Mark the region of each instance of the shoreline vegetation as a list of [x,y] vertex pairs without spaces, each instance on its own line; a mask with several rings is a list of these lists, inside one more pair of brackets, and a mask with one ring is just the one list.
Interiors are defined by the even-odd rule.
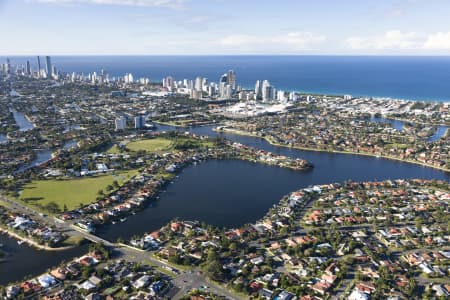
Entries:
[[[226,132],[239,135],[246,136],[255,137],[263,139],[267,141],[270,145],[276,146],[295,149],[299,150],[332,153],[341,154],[354,155],[358,155],[379,158],[394,160],[399,161],[405,163],[409,163],[431,168],[450,173],[450,169],[439,167],[416,161],[402,159],[394,157],[382,155],[377,155],[369,153],[363,152],[340,151],[336,150],[328,150],[313,148],[306,147],[285,145],[272,141],[269,137],[265,136],[261,136],[254,133],[236,129],[223,127],[219,128],[217,127],[212,130],[218,132]],[[447,135],[450,131],[448,128],[446,133]]]
[[[207,140],[184,134],[176,134],[172,137],[162,134],[150,139],[140,139],[129,141],[123,149],[133,153],[142,151],[147,158],[152,157],[153,164],[159,167],[145,167],[138,177],[142,179],[141,183],[129,181],[130,186],[124,185],[123,191],[119,188],[95,201],[78,208],[77,211],[82,210],[84,216],[90,215],[95,217],[96,225],[102,225],[122,221],[128,216],[145,208],[151,200],[158,198],[160,193],[173,178],[189,165],[212,159],[224,160],[233,159],[299,171],[305,171],[315,168],[313,164],[303,159],[294,159],[240,144],[227,141],[207,139]],[[62,212],[63,218],[76,219],[80,218],[74,209]],[[117,147],[114,151],[115,155],[124,155]],[[107,217],[105,211],[109,211]],[[106,152],[110,151],[111,147]]]
[[[444,199],[449,190],[448,182],[416,179],[404,180],[393,180],[354,182],[317,185],[291,192],[285,195],[263,216],[259,219],[236,228],[219,228],[203,222],[175,218],[158,229],[127,241],[129,247],[141,252],[148,251],[154,257],[173,264],[177,269],[198,266],[207,276],[207,280],[223,283],[234,292],[246,291],[245,297],[253,295],[254,290],[241,288],[239,278],[249,285],[253,282],[262,278],[261,273],[273,274],[272,267],[281,263],[285,266],[292,265],[297,258],[302,262],[302,269],[314,272],[318,269],[333,277],[324,293],[335,293],[341,284],[347,284],[349,292],[354,283],[364,282],[364,277],[358,276],[348,282],[344,272],[330,270],[337,266],[356,269],[358,265],[357,260],[352,258],[353,250],[359,251],[371,259],[376,259],[382,252],[397,265],[405,255],[397,254],[392,250],[405,251],[405,254],[431,251],[431,248],[424,248],[430,240],[424,237],[432,232],[433,237],[443,233],[428,227],[432,222],[428,223],[420,217],[412,218],[406,222],[399,218],[387,223],[382,219],[375,219],[373,215],[366,216],[364,212],[356,210],[347,219],[335,213],[336,220],[343,219],[327,225],[326,214],[321,214],[321,222],[308,223],[319,209],[324,210],[329,209],[330,205],[317,206],[311,203],[328,201],[332,207],[345,207],[344,203],[350,206],[355,205],[343,197],[336,197],[336,191],[341,195],[370,194],[377,190],[387,191],[399,201],[410,202],[404,193],[421,193],[425,195],[429,193]],[[410,248],[394,247],[384,240],[381,234],[374,234],[381,228],[391,228],[395,230],[405,229],[414,231],[413,227],[428,229],[427,234],[417,233],[423,239],[418,246]],[[236,267],[237,256],[239,259],[239,266],[245,266],[245,261],[259,267],[258,271],[248,270],[243,279],[240,273],[228,273],[222,269],[229,270]],[[382,243],[387,245],[387,250],[375,252],[372,247],[363,247],[371,237],[367,238],[368,231]],[[248,247],[249,241],[258,240],[261,249],[255,250],[249,249],[250,254],[240,248]],[[327,268],[306,261],[307,256],[325,260],[319,265],[324,264]],[[360,199],[356,207],[369,206],[369,197]],[[429,282],[436,283],[443,282],[442,278],[425,277]],[[274,253],[283,253],[275,265],[273,258]],[[388,205],[383,201],[375,203],[370,209],[376,210],[379,204]],[[429,208],[434,219],[440,217],[433,208]],[[298,278],[293,285],[301,281],[305,282],[310,277],[302,276],[307,278]],[[412,273],[407,275],[413,281],[419,276]],[[448,251],[448,246],[436,245],[439,249]],[[288,251],[294,244],[300,251]],[[401,285],[399,291],[409,296],[408,290],[402,290]],[[203,247],[208,241],[215,247]],[[331,262],[325,259],[327,255],[332,256]],[[316,292],[312,284],[306,287]],[[360,235],[355,243],[354,239],[356,234]],[[232,263],[224,264],[230,261],[230,257],[234,258]],[[367,229],[361,229],[360,225],[367,226]],[[414,199],[418,204],[423,200]],[[418,266],[408,265],[408,269]],[[391,271],[398,274],[399,269]],[[379,230],[384,233],[389,230]],[[339,204],[334,203],[338,198]],[[367,282],[372,281],[366,277]]]

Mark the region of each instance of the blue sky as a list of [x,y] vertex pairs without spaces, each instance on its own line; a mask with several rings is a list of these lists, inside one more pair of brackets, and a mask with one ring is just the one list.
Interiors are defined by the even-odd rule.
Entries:
[[446,0],[232,0],[0,0],[0,24],[1,32],[0,55],[69,54],[122,54],[126,55],[165,54],[309,54],[446,55],[450,55],[450,1]]

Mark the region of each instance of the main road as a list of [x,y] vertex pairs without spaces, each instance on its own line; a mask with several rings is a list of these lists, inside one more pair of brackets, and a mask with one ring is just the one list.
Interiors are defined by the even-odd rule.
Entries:
[[241,299],[241,297],[235,295],[224,287],[208,280],[206,278],[198,268],[192,268],[191,270],[183,271],[178,270],[164,260],[158,259],[152,256],[150,252],[138,249],[128,246],[122,244],[114,243],[87,232],[68,222],[55,218],[47,216],[29,207],[25,206],[18,202],[14,201],[0,194],[0,200],[7,204],[9,209],[15,212],[32,216],[34,220],[47,225],[52,226],[70,236],[80,236],[92,242],[103,244],[111,249],[120,257],[129,261],[145,263],[149,262],[153,265],[160,268],[172,271],[175,275],[171,276],[175,288],[169,292],[172,299],[180,299],[189,291],[196,288],[203,288],[207,287],[208,291],[225,297],[229,299]]

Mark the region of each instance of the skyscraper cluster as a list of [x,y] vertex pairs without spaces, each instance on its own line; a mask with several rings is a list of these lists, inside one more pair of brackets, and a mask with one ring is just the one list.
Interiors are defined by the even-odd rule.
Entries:
[[297,93],[293,92],[288,93],[282,90],[278,90],[267,80],[257,80],[255,84],[254,90],[244,90],[239,93],[238,98],[240,100],[244,100],[248,101],[253,100],[265,102],[278,101],[278,102],[297,101],[298,97]]
[[[13,75],[25,76],[44,79],[67,80],[71,82],[83,82],[98,85],[108,84],[111,82],[131,84],[136,82],[132,74],[131,73],[127,73],[123,76],[114,77],[110,78],[108,73],[102,69],[99,73],[95,72],[86,74],[81,73],[81,74],[73,72],[71,73],[60,73],[53,64],[50,56],[45,56],[45,60],[40,56],[36,56],[36,60],[34,66],[30,60],[26,60],[25,64],[12,66],[8,58],[5,63],[0,64],[0,74],[5,75],[15,74]],[[139,78],[138,82],[145,85],[150,83],[149,78]]]
[[11,66],[9,58],[7,58],[6,61],[6,63],[3,63],[1,66],[1,70],[2,74],[6,75],[11,74]]
[[38,78],[58,79],[58,73],[54,65],[52,65],[50,56],[45,56],[45,69],[42,69],[41,58],[37,55],[37,67],[35,72],[33,71],[32,66],[30,60],[26,61],[25,65],[16,65],[13,70],[9,59],[6,60],[6,63],[1,65],[1,72],[6,75],[10,74],[14,74],[24,76],[32,76]]
[[205,97],[215,97],[221,99],[231,99],[240,89],[236,83],[236,73],[232,70],[230,70],[221,76],[218,83],[214,82],[209,82],[207,78],[198,77],[193,80],[185,79],[181,81],[176,81],[173,77],[169,76],[162,79],[163,87],[170,92],[175,92],[189,95],[193,99],[202,99]]
[[255,86],[254,94],[255,96],[255,100],[270,101],[275,99],[276,89],[272,86],[268,80],[264,80],[264,81],[257,80]]

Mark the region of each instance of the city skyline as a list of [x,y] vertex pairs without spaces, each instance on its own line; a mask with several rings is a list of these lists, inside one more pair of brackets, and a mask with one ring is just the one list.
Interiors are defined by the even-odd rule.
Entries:
[[265,55],[308,55],[312,54],[325,55],[450,55],[450,25],[446,17],[450,11],[450,3],[442,0],[427,1],[417,0],[378,1],[374,3],[363,3],[353,0],[334,2],[322,0],[313,2],[280,0],[275,2],[267,0],[259,1],[215,0],[206,2],[197,0],[2,0],[0,4],[0,26],[5,29],[4,38],[7,42],[0,47],[0,55],[83,55]]

